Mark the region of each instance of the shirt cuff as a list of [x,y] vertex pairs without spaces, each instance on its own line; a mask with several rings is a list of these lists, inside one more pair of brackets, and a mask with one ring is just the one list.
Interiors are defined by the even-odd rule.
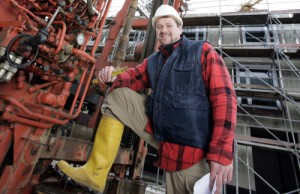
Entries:
[[227,165],[231,164],[233,159],[233,152],[225,150],[225,149],[213,147],[210,147],[206,157],[206,159],[210,161],[214,161],[221,164],[226,166]]

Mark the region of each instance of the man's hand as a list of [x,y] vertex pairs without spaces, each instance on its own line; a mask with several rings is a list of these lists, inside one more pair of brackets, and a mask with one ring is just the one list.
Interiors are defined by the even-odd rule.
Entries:
[[220,194],[222,188],[222,184],[224,184],[231,181],[232,179],[233,164],[231,163],[230,165],[226,166],[223,165],[213,161],[209,161],[210,171],[210,190],[212,190],[214,181],[215,181],[216,178],[216,190],[214,194]]
[[111,77],[112,73],[115,69],[113,66],[107,66],[103,68],[99,71],[98,78],[101,81],[99,82],[106,83],[110,83],[114,82],[117,76]]

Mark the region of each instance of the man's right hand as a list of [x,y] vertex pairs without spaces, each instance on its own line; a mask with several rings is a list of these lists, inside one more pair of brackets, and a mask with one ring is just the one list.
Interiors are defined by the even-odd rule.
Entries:
[[209,161],[210,171],[210,190],[212,190],[214,182],[216,181],[216,190],[214,194],[221,194],[222,184],[225,184],[231,181],[232,180],[233,164],[233,163],[230,164],[226,166],[223,165],[213,161]]
[[100,82],[105,83],[110,83],[114,82],[117,76],[111,77],[112,73],[115,69],[113,66],[107,66],[103,68],[99,71],[98,76],[98,80],[99,78]]

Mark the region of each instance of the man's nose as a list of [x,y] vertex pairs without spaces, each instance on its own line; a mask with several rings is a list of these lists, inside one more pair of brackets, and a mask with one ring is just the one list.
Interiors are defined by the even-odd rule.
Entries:
[[165,32],[167,28],[164,26],[162,26],[161,29],[162,32]]

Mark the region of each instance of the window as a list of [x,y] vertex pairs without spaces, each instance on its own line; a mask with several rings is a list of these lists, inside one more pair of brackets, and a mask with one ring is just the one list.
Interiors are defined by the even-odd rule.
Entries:
[[245,35],[245,39],[247,43],[252,42],[266,42],[266,36],[264,31],[248,31],[250,32],[246,32]]
[[275,43],[275,39],[274,34],[272,31],[269,31],[270,41],[270,43]]
[[269,28],[265,27],[242,27],[242,43],[248,45],[260,45],[265,46],[269,44],[274,42],[274,39],[273,32],[267,29]]
[[195,28],[187,28],[183,29],[183,33],[188,39],[193,40],[206,40],[207,36],[206,38],[206,28],[199,28],[201,27],[197,28],[197,27]]
[[[267,90],[273,90],[269,86],[277,87],[278,83],[276,71],[274,65],[270,64],[235,64],[235,81],[237,84],[237,88],[251,91],[252,95],[256,92],[262,93]],[[281,109],[281,105],[279,101],[273,98],[269,98],[261,96],[256,98],[254,94],[253,96],[238,96],[238,103],[243,106],[248,107],[252,107],[266,109],[277,109],[275,110]]]

